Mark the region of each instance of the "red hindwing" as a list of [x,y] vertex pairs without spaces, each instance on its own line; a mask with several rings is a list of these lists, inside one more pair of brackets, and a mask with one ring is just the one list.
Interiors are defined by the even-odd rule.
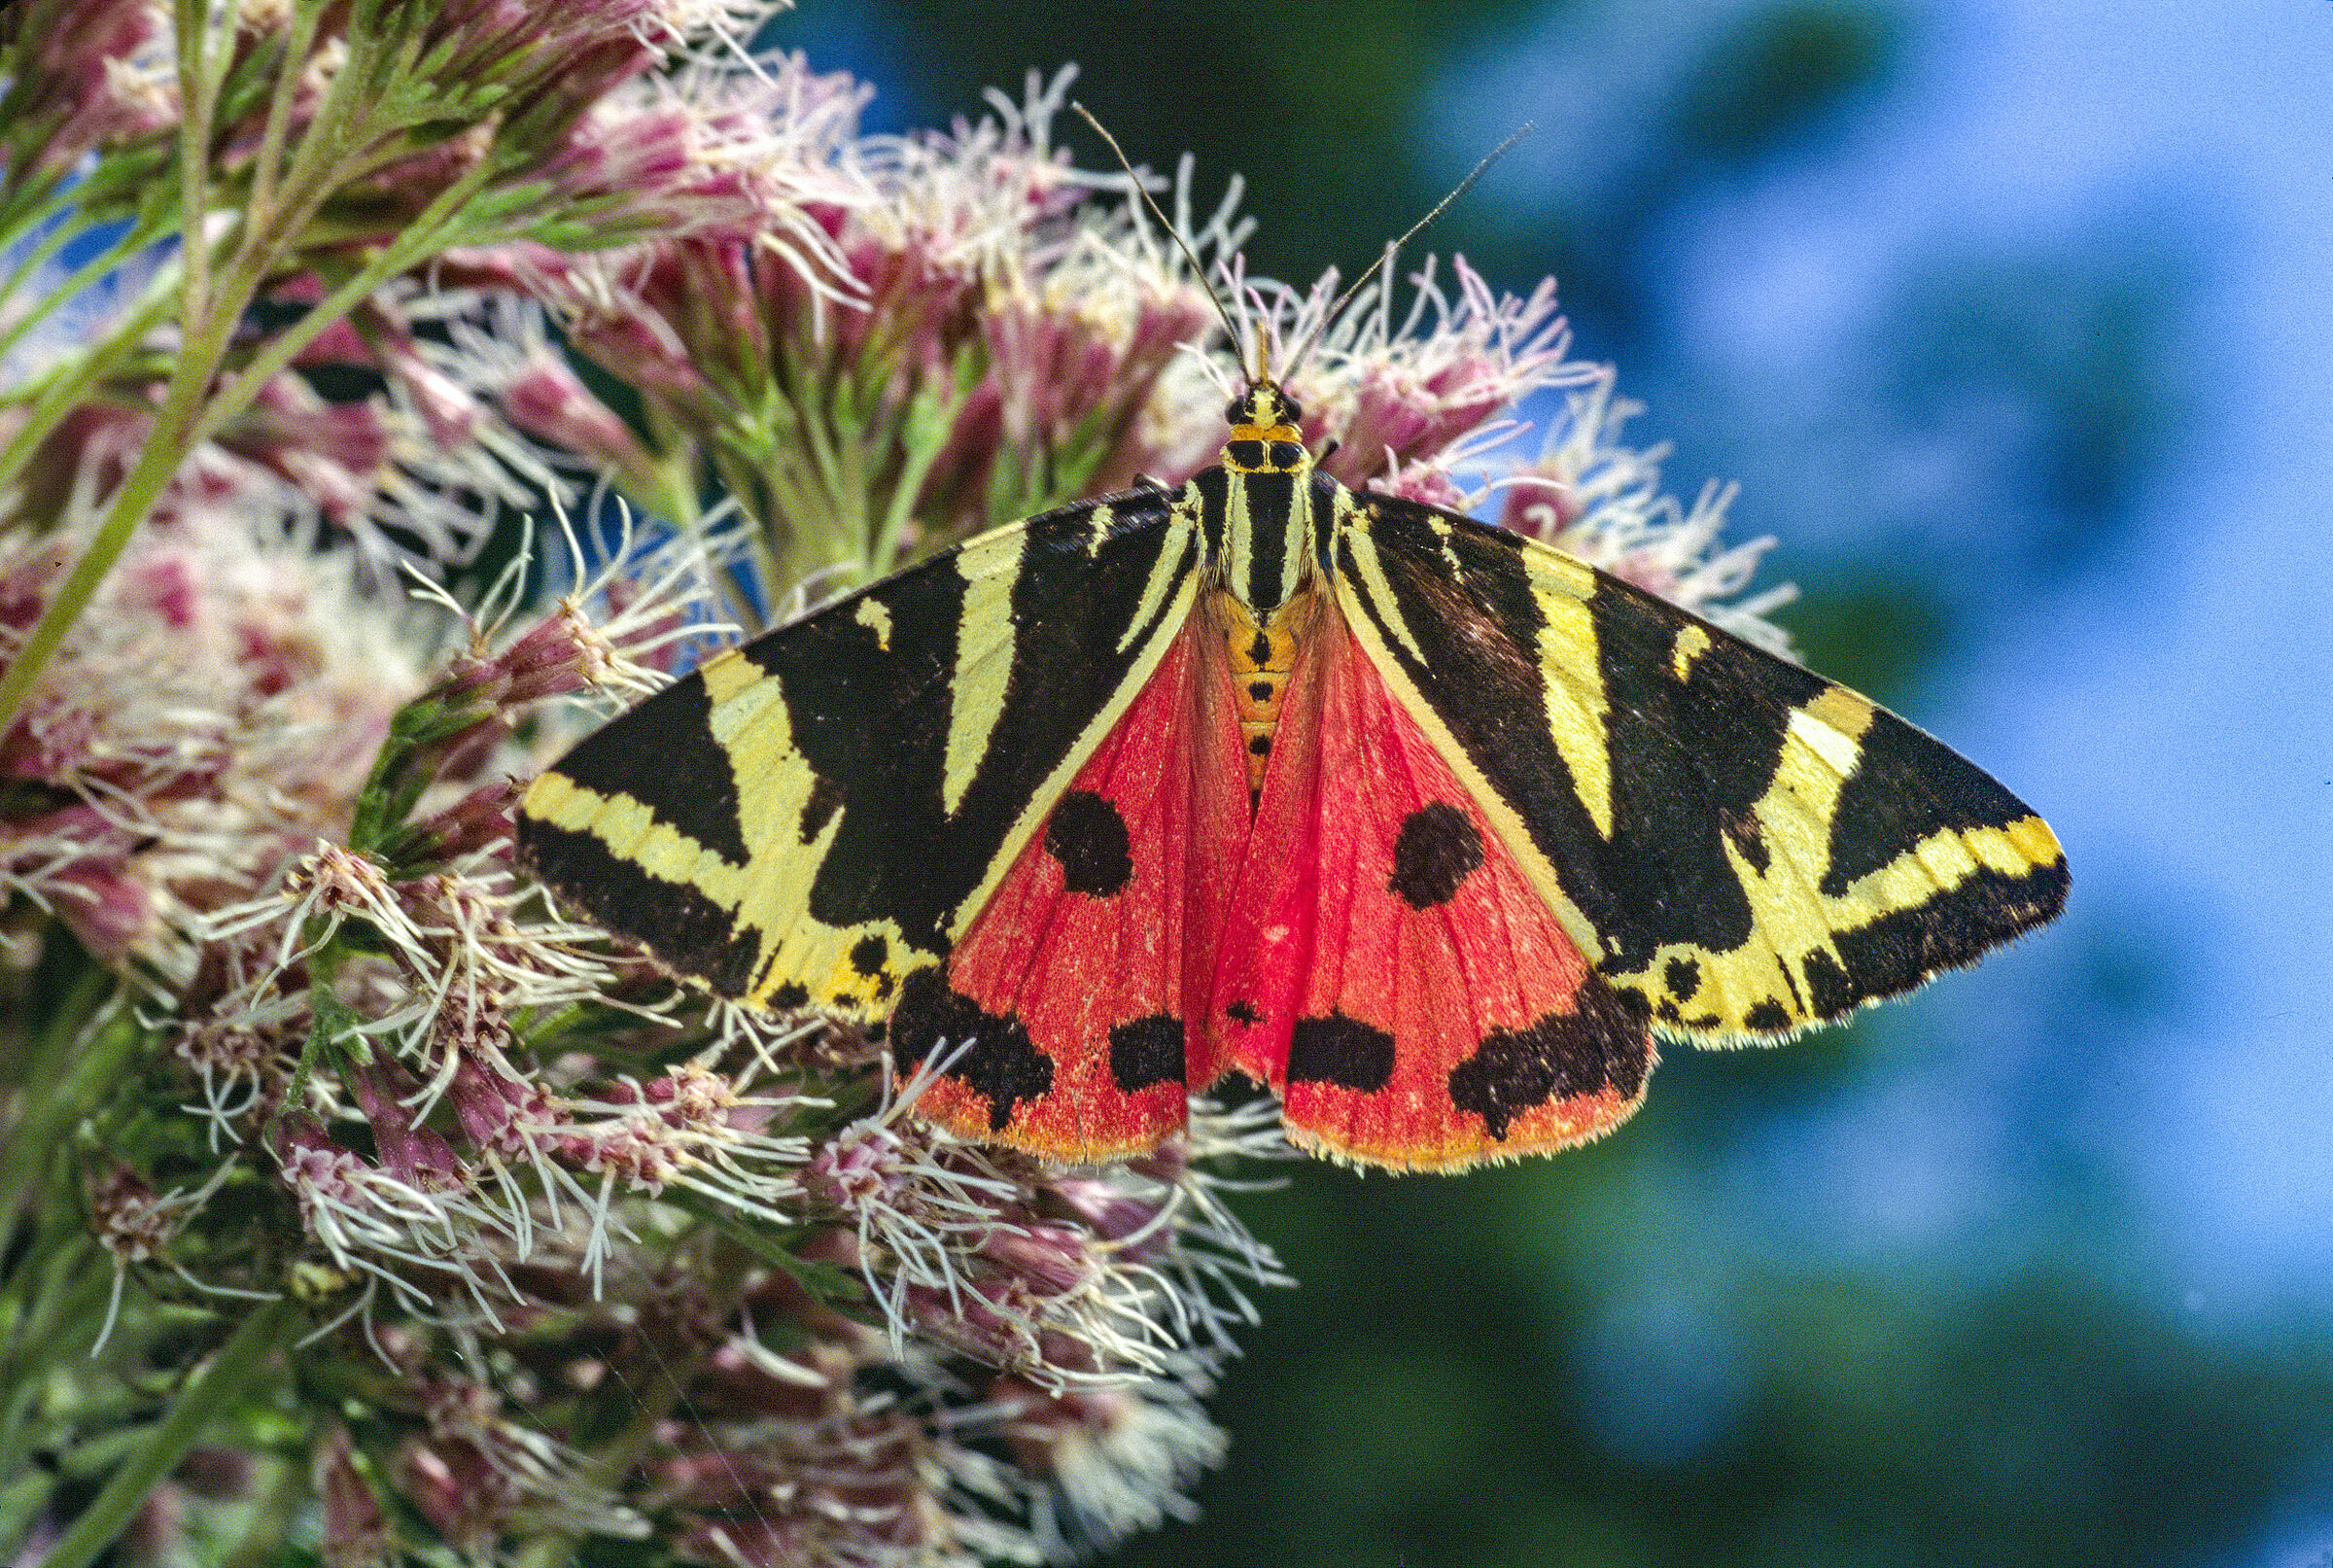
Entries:
[[1149,1149],[1184,1125],[1189,1088],[1215,1076],[1191,1019],[1203,1018],[1229,880],[1247,827],[1248,802],[1227,669],[1202,615],[1194,615],[1139,696],[1083,768],[952,954],[943,971],[956,1040],[973,1039],[963,1058],[918,1102],[920,1111],[971,1137],[1003,1140],[1052,1159],[1092,1162]]
[[1288,1127],[1300,1141],[1369,1162],[1399,1167],[1452,1167],[1557,1147],[1593,1136],[1624,1119],[1640,1099],[1653,1056],[1646,1019],[1597,977],[1455,776],[1394,695],[1331,603],[1324,603],[1292,679],[1222,943],[1210,1018],[1224,1040],[1217,1058],[1279,1091]]
[[1236,1068],[1278,1092],[1298,1141],[1379,1165],[1446,1167],[1563,1146],[1601,1133],[1634,1110],[1654,1058],[1644,1014],[1598,978],[1324,595],[1292,673],[1253,820],[1221,628],[1196,613],[1147,686],[1091,758],[940,970],[910,978],[908,994],[928,1013],[936,990],[949,1039],[973,1042],[920,1100],[920,1111],[961,1132],[1073,1163],[1147,1150],[1185,1124],[1187,1094]]

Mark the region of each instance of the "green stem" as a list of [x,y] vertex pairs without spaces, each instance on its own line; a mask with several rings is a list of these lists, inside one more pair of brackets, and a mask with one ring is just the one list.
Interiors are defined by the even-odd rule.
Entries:
[[977,381],[967,355],[960,357],[948,390],[915,396],[900,420],[901,466],[885,510],[872,538],[867,540],[860,568],[860,581],[872,580],[895,567],[901,540],[928,473],[946,447],[951,424]]
[[178,0],[174,8],[182,115],[180,137],[180,230],[188,238],[184,251],[185,282],[185,320],[192,323],[208,315],[210,283],[208,247],[204,242],[204,222],[209,206],[209,160],[212,118],[219,80],[210,63],[209,0]]
[[173,1471],[214,1420],[251,1390],[269,1356],[286,1342],[302,1319],[299,1305],[288,1300],[261,1305],[178,1397],[161,1422],[154,1428],[137,1453],[110,1480],[93,1504],[73,1524],[44,1558],[44,1568],[87,1568],[117,1536],[151,1491]]
[[313,5],[296,6],[291,31],[284,44],[284,52],[259,151],[253,162],[251,206],[262,209],[272,205],[292,116],[307,64],[307,58],[319,14]]
[[[819,565],[863,561],[868,545],[867,496],[857,481],[861,466],[858,459],[865,436],[864,419],[841,406],[848,392],[841,383],[829,385],[803,362],[786,355],[778,363],[779,390],[795,411],[794,433],[802,465],[771,465],[774,482],[783,482],[807,470],[807,482],[793,481],[780,507],[787,535],[769,590],[773,595],[788,589]],[[802,537],[814,517],[825,525],[824,537],[809,541]],[[805,561],[805,544],[813,559]]]
[[266,345],[203,409],[192,429],[193,440],[206,439],[249,404],[265,383],[288,366],[303,349],[390,279],[451,244],[460,230],[460,209],[495,172],[483,163],[450,187],[391,242],[381,247],[363,268],[294,324],[270,337]]

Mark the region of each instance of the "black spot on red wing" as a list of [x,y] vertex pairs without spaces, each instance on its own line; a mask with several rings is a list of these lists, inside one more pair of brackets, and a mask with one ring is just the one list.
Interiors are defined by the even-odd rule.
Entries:
[[1249,683],[1248,692],[1250,700],[1259,704],[1271,701],[1274,694],[1274,688],[1271,682],[1264,679]]
[[843,801],[844,791],[834,781],[821,776],[817,781],[801,811],[797,832],[798,841],[805,845],[814,844]]
[[1109,897],[1122,890],[1132,877],[1131,841],[1126,823],[1116,808],[1100,795],[1087,790],[1073,790],[1064,795],[1048,823],[1044,840],[1045,850],[1062,865],[1067,889],[1096,897]]
[[958,1079],[990,1100],[990,1131],[1000,1132],[1010,1124],[1017,1104],[1050,1093],[1055,1075],[1053,1059],[1033,1046],[1025,1027],[1016,1016],[989,1014],[972,999],[949,987],[943,967],[927,966],[908,975],[890,1022],[894,1055],[903,1069],[913,1069],[940,1047],[953,1054],[944,1075]]
[[770,994],[769,1005],[773,1010],[782,1012],[799,1009],[807,1005],[810,998],[808,989],[797,982],[788,982],[779,987]]
[[1129,1095],[1160,1082],[1184,1080],[1185,1072],[1186,1030],[1182,1021],[1162,1013],[1116,1025],[1109,1030],[1110,1067],[1113,1083]]
[[1226,1015],[1235,1022],[1244,1027],[1252,1027],[1262,1021],[1263,1015],[1252,1003],[1244,999],[1236,999],[1226,1006]]
[[1250,753],[1259,756],[1269,755],[1271,746],[1271,737],[1268,734],[1259,734],[1249,737],[1247,748]]
[[1336,1011],[1324,1018],[1299,1019],[1292,1031],[1287,1063],[1288,1082],[1325,1082],[1363,1093],[1375,1093],[1389,1082],[1395,1063],[1395,1036]]
[[851,964],[860,975],[872,977],[882,973],[888,955],[888,943],[882,934],[869,934],[853,945],[849,954]]
[[1789,1028],[1792,1022],[1791,1016],[1779,1002],[1769,998],[1760,1001],[1749,1010],[1744,1019],[1747,1028],[1762,1031],[1778,1031]]
[[1387,887],[1416,910],[1447,903],[1470,874],[1483,863],[1484,852],[1481,839],[1465,812],[1447,802],[1434,801],[1410,814],[1403,822],[1393,851],[1394,869]]
[[1697,991],[1700,981],[1700,968],[1696,960],[1679,956],[1670,959],[1664,967],[1664,979],[1668,992],[1679,1000],[1689,1000]]
[[1548,1014],[1523,1028],[1489,1030],[1474,1055],[1451,1070],[1448,1080],[1450,1098],[1458,1107],[1480,1116],[1493,1138],[1504,1140],[1515,1116],[1540,1105],[1597,1093],[1608,1084],[1626,1101],[1639,1093],[1650,1064],[1649,1011],[1643,997],[1633,992],[1622,992],[1591,977],[1575,995],[1576,1012]]

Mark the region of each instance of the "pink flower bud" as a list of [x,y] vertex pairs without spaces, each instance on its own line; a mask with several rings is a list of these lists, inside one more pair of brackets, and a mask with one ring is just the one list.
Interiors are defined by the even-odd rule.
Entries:
[[1159,1203],[1135,1197],[1100,1177],[1056,1177],[1043,1190],[1085,1223],[1098,1238],[1114,1242],[1154,1228],[1165,1234],[1166,1228],[1158,1226]]
[[410,399],[432,439],[444,448],[458,446],[473,440],[486,416],[476,398],[467,389],[429,363],[407,339],[391,339],[383,344],[381,356],[386,368]]
[[482,1150],[509,1156],[524,1154],[531,1138],[554,1136],[562,1121],[544,1090],[538,1084],[516,1082],[465,1056],[458,1065],[449,1097],[465,1134]]
[[442,1135],[415,1122],[411,1109],[395,1090],[400,1076],[383,1067],[351,1069],[346,1077],[371,1130],[379,1164],[403,1183],[425,1193],[463,1187],[468,1175],[459,1155]]
[[512,707],[599,688],[615,665],[615,649],[575,605],[565,600],[492,660],[504,682],[500,702]]
[[594,465],[633,473],[644,472],[652,462],[627,424],[590,393],[562,357],[548,350],[534,357],[497,395],[504,413],[519,429],[578,455]]
[[513,831],[513,813],[525,786],[507,776],[474,788],[451,805],[413,825],[419,841],[412,856],[416,860],[453,860],[500,841],[509,841]]
[[339,365],[372,366],[378,365],[378,357],[355,325],[344,317],[332,323],[314,337],[294,359],[293,364],[302,366],[331,366]]
[[93,860],[57,872],[46,885],[57,915],[95,958],[117,965],[156,935],[160,923],[152,891],[142,880],[132,874],[126,861],[102,862]]
[[1092,1282],[1099,1272],[1084,1234],[1066,1227],[1038,1223],[1015,1228],[997,1227],[981,1245],[979,1253],[1023,1281],[1038,1296],[1064,1296]]

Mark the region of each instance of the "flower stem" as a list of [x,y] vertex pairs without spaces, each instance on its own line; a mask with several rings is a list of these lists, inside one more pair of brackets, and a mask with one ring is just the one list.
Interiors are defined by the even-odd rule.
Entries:
[[209,205],[209,167],[211,121],[221,75],[211,63],[211,31],[208,0],[177,0],[174,17],[183,118],[179,139],[180,162],[180,232],[187,237],[184,250],[186,319],[191,323],[209,314],[209,252],[204,240],[204,224]]
[[296,1331],[302,1308],[288,1300],[259,1306],[172,1404],[168,1414],[150,1433],[141,1448],[114,1475],[92,1505],[76,1519],[44,1559],[44,1568],[87,1568],[116,1537],[150,1492],[175,1468],[214,1420],[251,1388],[269,1356]]

